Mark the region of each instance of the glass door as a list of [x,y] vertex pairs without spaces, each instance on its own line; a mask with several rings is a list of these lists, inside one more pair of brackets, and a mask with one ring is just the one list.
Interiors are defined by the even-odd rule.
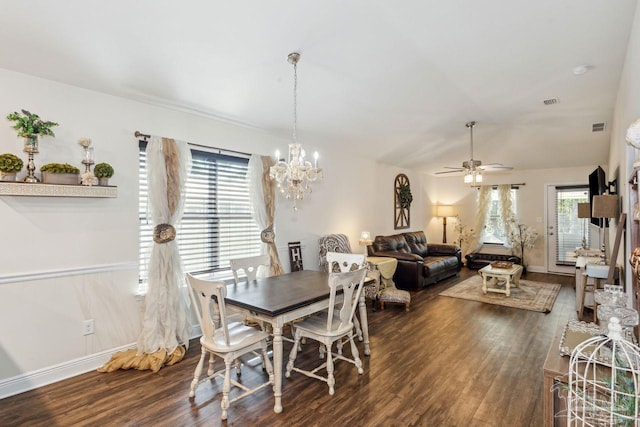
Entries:
[[582,246],[583,238],[588,248],[590,242],[588,218],[578,218],[578,203],[588,203],[588,185],[577,185],[575,186],[549,186],[547,196],[547,242],[548,266],[547,271],[551,273],[560,273],[575,274],[575,250]]

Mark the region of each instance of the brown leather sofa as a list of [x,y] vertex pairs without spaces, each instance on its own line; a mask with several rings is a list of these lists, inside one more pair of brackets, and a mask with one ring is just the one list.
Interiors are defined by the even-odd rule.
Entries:
[[399,261],[394,278],[397,287],[401,289],[419,289],[448,277],[457,275],[462,266],[460,246],[449,244],[428,244],[423,231],[418,231],[386,236],[376,236],[372,245],[368,247],[368,256],[394,257]]
[[481,253],[477,252],[468,254],[465,257],[467,261],[466,264],[468,268],[473,269],[480,269],[486,266],[495,261],[506,261],[511,262],[515,264],[520,264],[522,260],[518,256],[506,254],[495,254]]

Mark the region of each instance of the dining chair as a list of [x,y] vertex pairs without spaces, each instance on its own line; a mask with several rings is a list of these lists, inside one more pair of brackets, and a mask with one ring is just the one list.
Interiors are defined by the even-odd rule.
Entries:
[[[187,281],[190,287],[190,292],[199,321],[202,333],[200,340],[201,348],[201,356],[195,370],[188,397],[193,398],[199,384],[219,377],[223,379],[222,385],[221,418],[226,421],[230,404],[263,388],[274,384],[273,367],[267,355],[267,333],[239,322],[228,321],[225,305],[226,285],[222,282],[202,280],[187,274]],[[265,370],[269,380],[253,388],[229,378],[234,360],[237,377],[241,376],[240,356],[256,351],[261,352]],[[200,379],[207,353],[210,355],[207,377]],[[224,360],[224,368],[215,371],[214,355]],[[231,384],[244,390],[231,399],[229,397]],[[218,328],[213,318],[219,318]]]
[[256,279],[260,266],[270,267],[270,262],[269,255],[265,254],[263,255],[253,256],[231,259],[230,262],[230,266],[233,276],[235,285],[239,283],[239,275],[242,271],[249,281]]
[[[364,373],[356,344],[355,346],[353,331],[354,327],[353,320],[366,274],[366,268],[361,268],[357,270],[329,274],[328,283],[330,290],[329,304],[326,311],[311,316],[296,324],[295,337],[295,342],[292,348],[286,368],[285,376],[289,378],[292,370],[313,378],[318,379],[327,383],[329,387],[329,394],[333,396],[335,383],[334,372],[334,360],[343,360],[353,364],[357,369],[359,374]],[[311,370],[306,370],[295,366],[299,343],[303,337],[317,341],[326,348],[326,361],[319,366]],[[350,344],[352,358],[346,357],[340,349],[337,353],[332,352],[333,343],[339,342],[346,337]],[[326,369],[326,377],[318,374],[321,369]],[[342,302],[340,302],[338,292],[342,291]]]
[[[268,269],[270,266],[270,260],[268,254],[240,258],[230,259],[230,266],[233,276],[235,285],[237,285],[241,282],[239,274],[244,273],[247,281],[251,281],[256,280],[260,267],[263,266]],[[265,324],[262,320],[249,316],[245,316],[245,322],[253,322],[259,326],[263,330],[267,330],[268,325]],[[293,321],[289,325],[291,329],[291,335],[293,336],[294,331]],[[293,338],[289,338],[284,335],[282,338],[287,341],[293,342]]]

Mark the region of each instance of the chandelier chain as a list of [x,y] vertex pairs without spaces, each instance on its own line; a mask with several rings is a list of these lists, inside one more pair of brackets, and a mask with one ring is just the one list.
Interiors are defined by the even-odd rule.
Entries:
[[293,63],[294,71],[293,99],[293,121],[292,138],[295,144],[297,141],[297,61]]

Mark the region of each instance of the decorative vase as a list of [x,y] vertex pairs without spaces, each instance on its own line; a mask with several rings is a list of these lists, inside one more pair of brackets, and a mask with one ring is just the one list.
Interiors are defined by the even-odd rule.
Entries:
[[72,185],[79,185],[79,174],[67,173],[60,173],[42,172],[42,182],[49,184]]
[[98,182],[99,186],[108,186],[109,184],[109,178],[98,178]]
[[38,134],[32,134],[24,137],[24,147],[23,151],[28,153],[27,172],[28,170],[27,176],[24,178],[23,182],[34,183],[41,181],[36,177],[34,173],[36,168],[34,162],[34,154],[39,153],[38,146]]
[[0,181],[16,181],[16,172],[0,172]]

